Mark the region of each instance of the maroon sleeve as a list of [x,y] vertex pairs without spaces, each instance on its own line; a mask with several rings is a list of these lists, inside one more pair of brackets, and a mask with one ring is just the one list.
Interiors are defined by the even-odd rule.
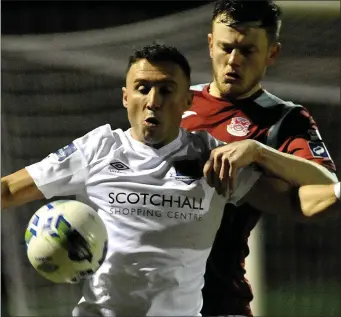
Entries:
[[317,124],[306,109],[302,109],[298,116],[292,122],[288,132],[287,137],[279,149],[280,151],[298,156],[315,162],[324,166],[333,172],[336,171],[335,165],[328,151],[318,130]]

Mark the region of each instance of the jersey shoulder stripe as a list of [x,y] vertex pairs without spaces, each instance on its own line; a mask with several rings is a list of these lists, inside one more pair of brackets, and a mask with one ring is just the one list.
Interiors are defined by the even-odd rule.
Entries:
[[301,106],[290,101],[285,101],[272,94],[265,90],[264,91],[259,97],[254,100],[254,102],[261,106],[265,107],[271,107],[279,104],[283,104],[289,106]]

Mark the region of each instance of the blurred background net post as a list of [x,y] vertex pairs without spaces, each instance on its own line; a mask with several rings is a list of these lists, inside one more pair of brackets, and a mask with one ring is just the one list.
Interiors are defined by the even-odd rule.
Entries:
[[[128,122],[121,101],[121,88],[124,82],[127,57],[133,47],[159,40],[176,46],[189,58],[193,71],[193,84],[209,82],[211,75],[206,36],[210,28],[212,4],[207,1],[137,2],[128,1],[82,2],[30,2],[2,1],[2,110],[1,115],[2,155],[1,160],[2,176],[13,172],[42,158],[99,125],[110,123],[115,128],[128,128]],[[266,215],[251,237],[251,254],[247,261],[248,276],[255,290],[254,311],[257,316],[341,316],[341,292],[340,281],[341,253],[340,243],[341,221],[311,224],[300,224]],[[307,107],[317,121],[323,138],[339,171],[341,167],[340,86],[340,52],[339,47],[340,3],[336,1],[278,1],[284,12],[281,40],[283,50],[275,66],[269,69],[263,84],[266,89],[284,99],[302,104]],[[53,285],[39,276],[30,266],[25,253],[24,229],[32,214],[43,203],[37,202],[2,214],[2,316],[67,316],[80,297],[80,285]]]

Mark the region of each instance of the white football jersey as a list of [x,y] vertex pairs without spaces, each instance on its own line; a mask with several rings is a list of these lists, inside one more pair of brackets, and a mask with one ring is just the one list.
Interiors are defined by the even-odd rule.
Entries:
[[190,133],[180,128],[178,138],[158,150],[131,138],[130,130],[111,129],[110,125],[104,125],[75,140],[70,144],[37,163],[26,167],[38,187],[46,198],[65,195],[82,195],[90,205],[96,209],[106,225],[109,237],[107,258],[100,268],[84,285],[84,296],[73,311],[73,316],[103,315],[108,316],[199,316],[202,305],[201,290],[203,286],[206,261],[220,223],[226,202],[237,204],[255,183],[260,176],[259,172],[250,167],[240,169],[233,194],[227,198],[217,195],[214,189],[209,187],[202,176],[203,165],[209,156],[210,150],[222,144],[205,132]]

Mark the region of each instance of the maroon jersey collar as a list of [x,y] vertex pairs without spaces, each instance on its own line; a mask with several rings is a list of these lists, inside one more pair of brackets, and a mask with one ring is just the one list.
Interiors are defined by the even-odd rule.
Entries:
[[263,89],[260,89],[251,96],[247,98],[243,99],[235,100],[230,100],[216,97],[212,96],[209,92],[210,84],[209,84],[204,87],[202,92],[204,97],[209,100],[219,104],[224,107],[226,107],[238,105],[244,105],[250,102],[252,102],[265,92]]

